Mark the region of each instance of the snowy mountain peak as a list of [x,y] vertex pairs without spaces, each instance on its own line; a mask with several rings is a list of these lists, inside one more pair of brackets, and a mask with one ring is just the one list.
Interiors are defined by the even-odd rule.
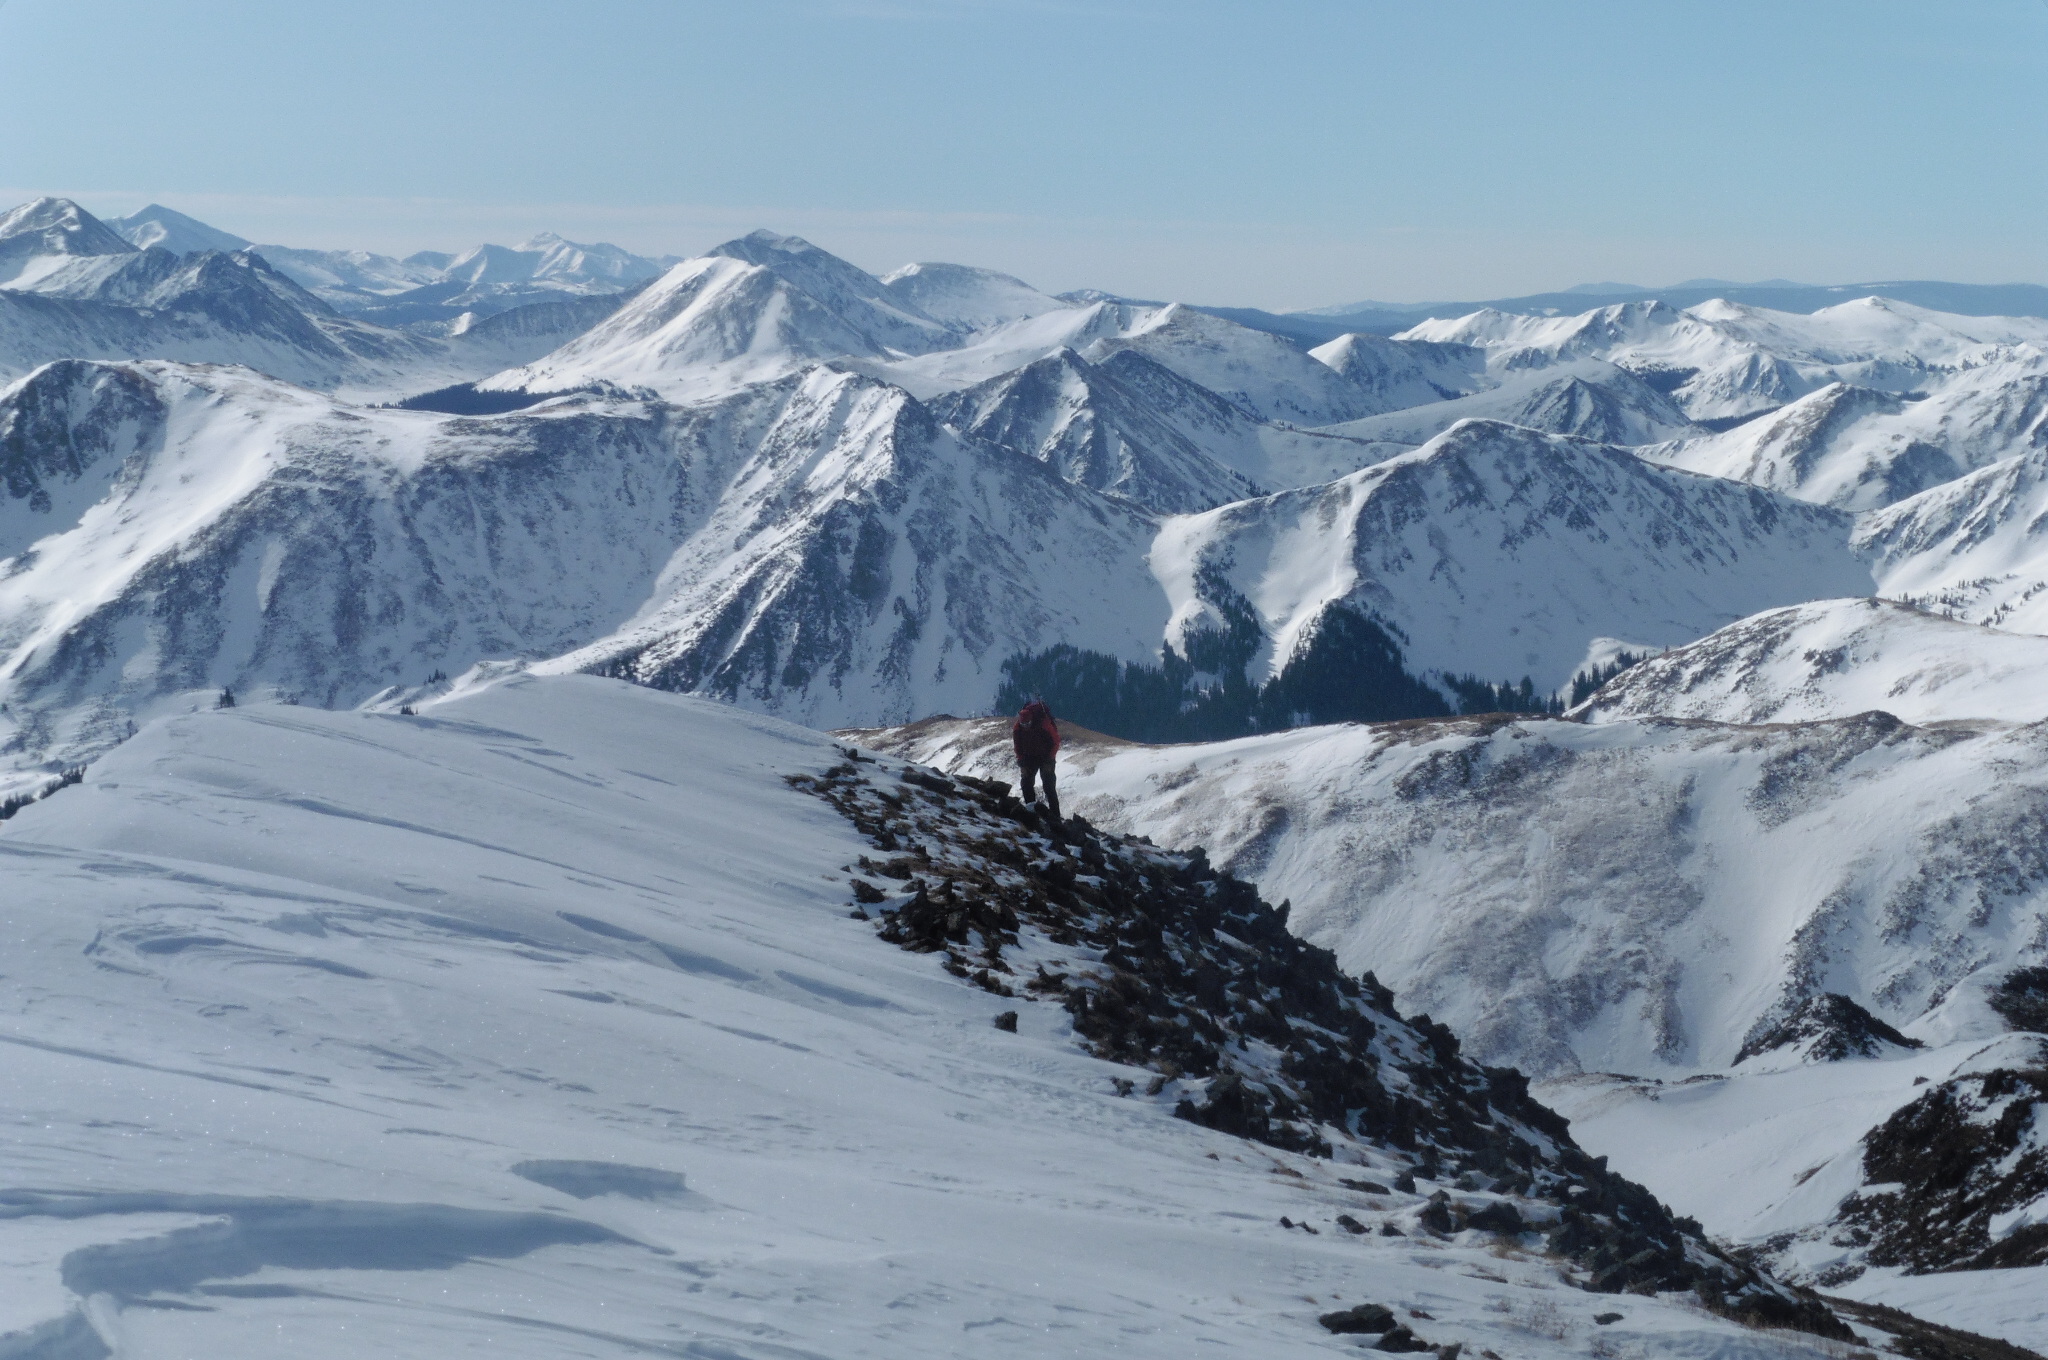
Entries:
[[19,286],[77,258],[134,254],[136,248],[71,200],[46,196],[18,206],[0,217],[0,287]]
[[951,329],[890,290],[880,279],[797,236],[781,235],[762,229],[712,248],[707,255],[740,260],[771,272],[804,291],[824,307],[844,315],[861,315],[861,326],[888,347],[906,354],[918,354],[955,343]]
[[107,220],[106,225],[138,249],[156,247],[178,254],[212,251],[232,252],[249,248],[252,243],[246,239],[218,229],[162,205],[153,203],[126,216]]
[[998,271],[948,263],[911,263],[883,276],[881,282],[906,305],[939,321],[971,331],[1072,308],[1075,304],[1047,295],[1019,279]]

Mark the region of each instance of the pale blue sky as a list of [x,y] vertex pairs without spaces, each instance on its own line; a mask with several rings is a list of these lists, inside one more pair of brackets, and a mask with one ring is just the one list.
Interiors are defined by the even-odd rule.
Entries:
[[1355,300],[1484,297],[1611,279],[1656,285],[1692,276],[1832,282],[1889,277],[2046,282],[2048,0],[1723,0],[1389,0],[1091,0],[576,0],[8,0],[0,11],[0,189],[13,198],[62,191],[112,215],[154,198],[257,240],[406,252],[551,230],[650,252],[689,253],[756,225],[797,232],[877,271],[914,258],[988,263],[1055,290],[1083,286],[1217,303],[1291,307]]

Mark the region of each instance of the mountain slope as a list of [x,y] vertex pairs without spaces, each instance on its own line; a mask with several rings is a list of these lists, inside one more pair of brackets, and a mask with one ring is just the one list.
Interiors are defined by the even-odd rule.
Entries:
[[1909,398],[1838,383],[1829,385],[1770,414],[1720,434],[1644,451],[1646,456],[1672,466],[1754,482],[1807,499],[1852,510],[1876,509],[2048,442],[2048,375],[2039,353],[2030,348],[1942,379],[1931,393]]
[[954,338],[940,323],[908,313],[874,278],[794,237],[774,237],[764,232],[724,245],[707,256],[677,265],[599,325],[540,361],[497,375],[481,385],[489,390],[559,391],[600,382],[653,389],[672,399],[689,400],[724,394],[749,383],[774,381],[816,361],[851,356],[885,359],[938,346]]
[[1255,663],[1260,676],[1279,671],[1330,606],[1341,604],[1387,625],[1404,644],[1409,670],[1469,672],[1505,680],[1528,674],[1542,693],[1567,684],[1599,639],[1642,645],[1674,645],[1787,599],[1866,590],[1869,572],[1845,547],[1847,517],[1734,484],[1660,470],[1621,450],[1488,422],[1463,423],[1419,449],[1323,486],[1284,493],[1168,522],[1151,554],[1173,607],[1173,634],[1228,627],[1231,604],[1204,596],[1205,568],[1231,584],[1256,614],[1268,644]]
[[854,375],[818,369],[736,400],[702,419],[706,440],[748,450],[710,521],[678,546],[646,608],[606,640],[549,663],[549,667],[594,670],[666,688],[713,694],[808,722],[830,724],[983,707],[994,692],[1000,663],[1010,655],[1064,641],[1123,657],[1154,655],[1167,612],[1144,562],[1155,527],[1150,517],[1068,482],[1037,459],[952,434],[903,392]]
[[353,408],[243,372],[164,365],[56,364],[0,395],[0,444],[9,459],[0,516],[0,678],[8,706],[0,741],[15,764],[74,759],[120,738],[131,718],[208,701],[223,686],[339,706],[487,659],[567,658],[559,668],[603,668],[673,688],[701,689],[773,711],[858,721],[986,704],[1005,656],[1067,638],[1120,655],[1151,655],[1167,613],[1143,561],[1155,529],[1151,518],[1064,481],[1035,460],[951,435],[899,390],[822,368],[700,409],[585,397],[486,420]]
[[[1128,390],[1105,370],[1064,349],[1052,356],[930,404],[936,417],[964,433],[1048,463],[1069,481],[1124,498],[1148,510],[1163,513],[1205,510],[1258,493],[1259,487],[1240,470],[1221,461],[1177,423]],[[1209,401],[1237,415],[1248,437],[1236,442],[1258,449],[1254,422],[1217,397]],[[1180,384],[1178,377],[1159,369],[1167,380]],[[1118,356],[1149,364],[1134,353]]]
[[552,654],[600,636],[639,607],[674,546],[676,529],[709,494],[678,453],[661,411],[568,409],[480,423],[403,411],[361,411],[243,371],[146,364],[68,363],[49,367],[0,396],[0,442],[8,461],[0,547],[0,683],[7,693],[4,746],[18,762],[101,749],[150,712],[210,698],[225,686],[324,705],[349,705],[436,668],[462,669],[482,657]]
[[1392,340],[1379,336],[1351,333],[1309,350],[1309,354],[1345,378],[1375,394],[1383,411],[1393,411],[1468,394],[1487,385],[1485,352],[1473,346]]
[[1885,599],[1827,601],[1768,611],[1636,665],[1605,685],[1573,713],[1589,722],[1659,717],[1741,723],[1779,723],[1835,719],[1877,709],[1914,724],[1985,718],[2024,723],[2048,721],[2048,690],[2040,682],[2048,667],[2048,639],[1961,623]]
[[76,260],[133,254],[135,248],[71,200],[45,197],[23,204],[0,216],[0,289],[29,286],[42,271]]
[[[1063,802],[1096,822],[1170,845],[1207,845],[1219,865],[1294,903],[1289,926],[1354,968],[1370,963],[1402,1001],[1451,1023],[1478,1057],[1548,1077],[1589,1070],[1674,1078],[1732,1065],[1747,1040],[1821,992],[1843,993],[1912,1034],[1973,974],[1991,978],[2044,957],[2048,870],[2032,831],[2048,813],[2048,728],[1994,724],[1934,730],[1870,713],[1847,719],[1766,727],[1630,718],[1597,725],[1500,717],[1315,728],[1204,745],[1082,747],[1062,771]],[[977,775],[1005,767],[1007,735],[992,725],[936,724],[863,741]]]
[[[417,718],[257,706],[153,724],[86,780],[0,826],[9,879],[8,948],[32,997],[0,1045],[8,1107],[0,1335],[24,1355],[260,1354],[283,1343],[312,1358],[434,1351],[505,1356],[954,1357],[962,1348],[1115,1350],[1145,1360],[1203,1349],[1308,1358],[1357,1344],[1316,1319],[1377,1303],[1425,1342],[1558,1360],[1601,1342],[1739,1360],[1817,1360],[1833,1347],[1719,1318],[1685,1296],[1593,1294],[1557,1286],[1590,1273],[1505,1219],[1598,1230],[1620,1186],[1583,1158],[1572,1209],[1546,1181],[1566,1151],[1537,1144],[1530,1194],[1462,1184],[1375,1187],[1414,1159],[1371,1145],[1350,1165],[1298,1156],[1173,1117],[1176,1085],[1147,1094],[1148,1069],[1090,1057],[1065,1005],[991,995],[849,918],[848,870],[872,849],[832,807],[785,777],[817,782],[847,764],[827,739],[715,705],[579,678],[512,682],[430,706]],[[1415,1078],[1489,1085],[1443,1035],[1372,1011],[1383,1090]],[[1054,843],[1012,823],[1015,849],[1055,874],[1112,864],[1200,885],[1206,870],[1101,837]],[[1111,952],[1022,923],[1004,949],[1022,970],[1054,964],[1083,992]],[[907,808],[979,816],[979,801],[865,762],[853,768]],[[1467,1135],[1506,1145],[1507,1123]]]
[[1872,558],[1881,593],[1961,618],[2027,632],[2048,632],[2048,499],[2048,449],[2034,449],[1936,487],[1861,519],[1856,541]]
[[1386,398],[1312,358],[1282,338],[1173,303],[1139,317],[1125,334],[1108,338],[1083,351],[1085,357],[1099,361],[1118,349],[1132,349],[1191,381],[1234,402],[1260,419],[1312,426],[1326,425],[1379,412]]

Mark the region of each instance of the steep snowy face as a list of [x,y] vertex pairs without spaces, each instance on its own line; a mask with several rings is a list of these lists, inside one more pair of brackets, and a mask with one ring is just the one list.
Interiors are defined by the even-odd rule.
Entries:
[[151,204],[127,216],[107,220],[106,225],[138,250],[158,247],[176,255],[208,251],[231,252],[248,249],[253,243],[243,238],[216,228],[158,204]]
[[119,738],[132,717],[205,700],[223,687],[340,706],[485,659],[556,659],[554,669],[606,669],[669,688],[702,690],[758,708],[846,723],[983,707],[1008,656],[1066,641],[1130,658],[1156,652],[1167,608],[1144,563],[1156,527],[1150,515],[1067,482],[1035,459],[951,434],[900,390],[823,368],[695,409],[582,398],[486,420],[353,408],[244,372],[163,365],[64,364],[46,369],[0,396],[7,452],[0,632],[10,758],[19,767],[77,758]]
[[1278,487],[1314,485],[1333,480],[1387,455],[1386,450],[1329,432],[1307,431],[1256,420],[1239,407],[1132,350],[1117,350],[1095,365],[1064,348],[1049,357],[960,392],[934,398],[929,404],[942,420],[963,431],[1058,466],[1070,480],[1123,497],[1157,512],[1178,513],[1209,509]]
[[1599,360],[1580,359],[1541,369],[1503,373],[1497,385],[1478,393],[1424,404],[1327,427],[1328,432],[1380,443],[1418,446],[1465,419],[1493,420],[1614,445],[1635,446],[1678,438],[1699,430],[1675,402],[1627,370]]
[[1279,337],[1175,304],[1142,315],[1124,335],[1104,339],[1082,353],[1097,361],[1120,349],[1132,349],[1195,383],[1229,399],[1260,419],[1315,427],[1358,418],[1386,409],[1370,387],[1358,384]]
[[1531,678],[1542,693],[1566,684],[1602,639],[1654,647],[1678,645],[1773,604],[1867,591],[1870,572],[1847,547],[1848,517],[1752,488],[1660,469],[1623,450],[1489,422],[1463,423],[1419,449],[1324,486],[1279,494],[1166,523],[1152,552],[1152,566],[1174,607],[1172,635],[1227,626],[1228,602],[1204,599],[1202,579],[1224,579],[1253,609],[1270,644],[1259,666],[1277,673],[1329,605],[1344,604],[1382,622],[1402,641],[1410,670]]
[[1720,434],[1645,450],[1643,455],[1665,464],[1767,486],[1810,500],[1851,510],[1878,509],[1990,464],[2048,443],[2048,374],[2038,353],[2027,349],[1942,378],[1932,392],[1910,398],[1835,382],[1776,411]]
[[910,263],[881,278],[882,285],[908,309],[963,331],[981,331],[993,326],[1074,308],[1075,304],[1047,295],[1015,277],[992,270],[949,263]]
[[1588,722],[1655,717],[1742,723],[1784,723],[1843,718],[1877,709],[1914,724],[1976,719],[2030,723],[2048,720],[2048,639],[1966,624],[1886,599],[1829,600],[1761,613],[1633,667],[1611,681],[1571,714]]
[[[1062,800],[1095,822],[1173,845],[1205,844],[1218,864],[1293,903],[1290,927],[1354,967],[1371,966],[1405,1004],[1448,1021],[1479,1058],[1544,1076],[1586,1070],[1675,1076],[1732,1064],[1747,1040],[1822,993],[1841,993],[1914,1036],[1966,978],[2048,958],[2048,861],[2038,829],[2048,817],[2048,725],[1916,728],[1879,713],[1852,719],[1763,727],[1633,719],[1595,725],[1549,720],[1469,719],[1315,728],[1202,746],[1082,748],[1061,770]],[[966,770],[1001,769],[1007,733],[955,734],[931,723],[902,754]]]
[[560,391],[601,382],[654,389],[680,400],[720,395],[751,382],[772,381],[816,360],[879,350],[879,342],[769,271],[729,258],[707,257],[678,265],[605,321],[537,362],[496,376],[479,385],[491,390]]
[[2005,460],[1864,517],[1857,526],[1856,543],[1873,557],[1881,593],[1969,620],[2026,632],[2048,633],[2048,449],[2039,449]]
[[1378,398],[1381,411],[1393,411],[1469,394],[1489,385],[1485,351],[1474,346],[1389,339],[1378,335],[1351,333],[1309,350],[1310,355]]
[[[1610,1173],[1539,1130],[1516,1078],[1473,1066],[1442,1027],[1388,1017],[1369,993],[1376,1070],[1354,1091],[1377,1111],[1415,1110],[1409,1139],[1528,1156],[1440,1185],[1390,1139],[1348,1165],[1292,1153],[1173,1115],[1205,1083],[1094,1055],[1064,995],[1100,996],[1091,1030],[1114,1020],[1130,950],[1217,958],[1198,995],[1257,1026],[1266,975],[1292,980],[1305,952],[1102,905],[1101,868],[1152,889],[1257,922],[1272,917],[1192,862],[1100,835],[1056,840],[1009,820],[976,862],[1079,909],[1063,939],[1026,922],[911,954],[848,912],[870,840],[812,789],[852,766],[895,803],[868,813],[983,827],[982,800],[890,761],[850,762],[825,738],[719,705],[578,677],[516,680],[424,706],[418,718],[253,704],[153,723],[74,786],[0,824],[7,956],[24,1000],[0,1045],[0,1336],[19,1355],[375,1355],[845,1357],[849,1360],[950,1360],[977,1346],[1174,1360],[1205,1351],[1307,1360],[1386,1332],[1332,1336],[1323,1314],[1477,1352],[1565,1360],[1599,1343],[1725,1360],[1824,1360],[1821,1346],[1712,1315],[1686,1295],[1597,1294],[1559,1285],[1676,1269],[1708,1281],[1723,1259]],[[998,944],[1017,998],[993,994],[941,966]],[[937,840],[906,872],[965,884],[960,848]],[[1308,1064],[1243,1082],[1309,1083],[1335,1095],[1327,1068]],[[862,913],[905,916],[909,881],[875,874],[889,892]],[[1737,1308],[1787,1296],[1758,1282],[1722,1296]],[[1254,1035],[1232,1049],[1248,1065],[1278,1050]],[[1348,998],[1295,990],[1286,1003],[1346,1007]],[[1282,1041],[1308,1052],[1327,1032],[1304,1024]],[[1110,949],[1080,936],[1123,926]],[[1058,972],[1066,993],[1027,987]]]
[[[1154,370],[1152,377],[1189,389],[1192,410],[1154,404],[1068,349],[930,405],[934,415],[960,432],[1043,461],[1072,482],[1120,497],[1146,509],[1165,514],[1204,510],[1260,493],[1260,488],[1237,466],[1247,453],[1261,463],[1257,423],[1230,404],[1191,385],[1131,351],[1115,357]],[[1186,427],[1220,426],[1214,450]]]
[[663,572],[647,608],[607,639],[548,664],[548,668],[595,670],[670,689],[707,693],[821,726],[981,709],[995,691],[1000,664],[1012,654],[1066,642],[1126,658],[1155,655],[1167,611],[1144,563],[1155,528],[1150,516],[1070,482],[1035,458],[953,434],[902,391],[855,375],[817,369],[698,416],[702,439],[747,450],[712,516],[681,544]]
[[953,345],[957,340],[950,328],[926,315],[870,274],[798,237],[779,235],[763,230],[713,248],[709,255],[741,260],[764,269],[785,280],[834,313],[848,318],[883,348],[909,356]]
[[115,256],[133,253],[136,248],[69,199],[44,197],[19,206],[0,216],[0,287],[19,287],[34,280],[39,273],[77,257]]
[[229,687],[329,705],[356,703],[393,684],[418,684],[427,668],[463,669],[480,658],[549,655],[597,638],[642,605],[682,531],[716,497],[716,469],[689,462],[661,412],[635,406],[561,409],[482,422],[406,412],[356,410],[243,371],[150,364],[71,364],[49,367],[0,395],[0,432],[6,468],[0,530],[0,686],[7,698],[3,744],[16,765],[87,755],[124,735],[132,718]]

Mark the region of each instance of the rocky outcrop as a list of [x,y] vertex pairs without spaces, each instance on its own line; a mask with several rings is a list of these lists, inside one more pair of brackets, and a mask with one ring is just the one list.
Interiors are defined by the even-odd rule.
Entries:
[[849,749],[844,764],[790,781],[833,804],[886,858],[853,865],[857,915],[874,915],[881,938],[939,959],[948,972],[996,994],[1064,1007],[1087,1051],[1134,1071],[1119,1089],[1135,1095],[1139,1072],[1150,1072],[1144,1093],[1190,1122],[1280,1148],[1365,1166],[1393,1182],[1371,1184],[1402,1208],[1409,1230],[1447,1235],[1478,1231],[1545,1247],[1575,1263],[1574,1279],[1595,1292],[1692,1290],[1711,1307],[1764,1322],[1849,1337],[1822,1305],[1722,1253],[1645,1191],[1574,1145],[1565,1121],[1531,1098],[1521,1073],[1471,1062],[1450,1030],[1424,1016],[1402,1016],[1372,974],[1346,975],[1333,956],[1287,931],[1287,906],[1270,907],[1249,884],[1213,869],[1201,852],[1171,853],[1132,837],[1101,834],[1079,817],[1059,825],[1012,797],[1008,785],[874,760]]

